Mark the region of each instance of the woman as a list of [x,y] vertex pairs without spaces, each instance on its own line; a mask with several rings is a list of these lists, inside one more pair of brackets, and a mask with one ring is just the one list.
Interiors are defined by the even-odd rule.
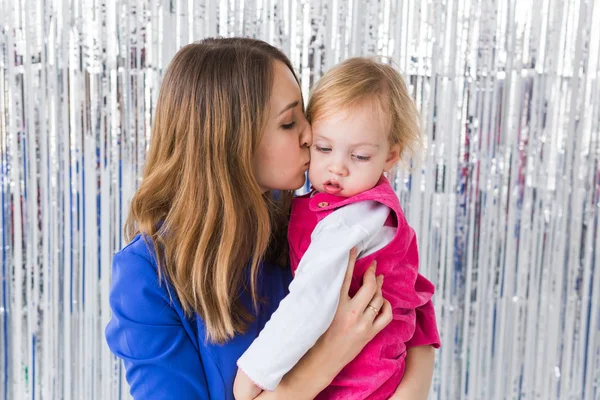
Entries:
[[[311,143],[311,129],[303,113],[303,101],[298,83],[287,57],[267,43],[251,39],[209,39],[184,47],[176,54],[164,76],[154,118],[152,137],[143,181],[132,201],[126,230],[130,243],[114,257],[110,299],[113,315],[106,331],[107,342],[114,353],[124,361],[133,398],[231,399],[237,359],[257,335],[284,296],[291,278],[286,253],[286,219],[293,190],[302,186],[309,161],[308,147]],[[312,398],[328,385],[335,376],[391,318],[390,306],[384,301],[382,311],[376,318],[367,309],[370,304],[382,304],[381,293],[372,268],[365,273],[362,289],[350,300],[347,292],[354,262],[352,256],[336,316],[331,326],[310,351],[285,377],[274,392],[263,392],[258,398]],[[410,349],[405,377],[397,392],[398,396],[427,395],[433,364],[433,351],[429,345]],[[428,345],[427,340],[419,339],[416,344]]]

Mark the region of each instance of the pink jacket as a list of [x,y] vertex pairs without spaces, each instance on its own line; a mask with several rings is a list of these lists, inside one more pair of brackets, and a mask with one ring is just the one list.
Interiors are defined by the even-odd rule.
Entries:
[[323,193],[298,197],[293,201],[288,235],[292,270],[294,274],[303,255],[309,247],[311,234],[319,222],[338,208],[348,204],[368,200],[374,200],[387,206],[392,210],[386,224],[397,228],[395,237],[387,246],[357,261],[349,295],[354,295],[360,286],[363,274],[373,260],[377,260],[377,274],[384,274],[383,295],[391,304],[393,311],[393,321],[372,340],[353,361],[348,364],[325,390],[316,397],[320,400],[329,399],[387,399],[392,395],[400,382],[404,372],[406,351],[408,347],[430,344],[437,348],[440,344],[431,297],[434,292],[434,286],[418,273],[418,252],[415,232],[408,224],[400,206],[398,198],[386,178],[382,177],[374,188],[349,198],[340,197]]

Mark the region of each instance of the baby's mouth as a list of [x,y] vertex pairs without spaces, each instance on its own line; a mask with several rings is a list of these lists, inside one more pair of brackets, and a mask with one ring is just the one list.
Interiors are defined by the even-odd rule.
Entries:
[[324,184],[324,191],[330,194],[336,194],[340,192],[343,189],[339,183],[331,181],[326,181]]

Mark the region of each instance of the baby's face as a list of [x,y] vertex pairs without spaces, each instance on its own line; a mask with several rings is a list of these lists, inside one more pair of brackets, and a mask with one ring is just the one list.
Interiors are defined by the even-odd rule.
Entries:
[[380,112],[368,101],[350,110],[342,110],[313,121],[313,143],[310,149],[311,157],[309,177],[311,183],[317,191],[344,197],[349,197],[370,189],[376,185],[384,171],[388,171],[397,161],[399,157],[399,146],[389,144],[387,123]]

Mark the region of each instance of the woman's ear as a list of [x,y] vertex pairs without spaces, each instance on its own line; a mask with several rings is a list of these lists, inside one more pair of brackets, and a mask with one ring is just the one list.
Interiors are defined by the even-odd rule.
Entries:
[[384,167],[384,171],[387,172],[397,163],[400,157],[400,146],[399,144],[395,144],[391,146],[387,156],[386,161]]

